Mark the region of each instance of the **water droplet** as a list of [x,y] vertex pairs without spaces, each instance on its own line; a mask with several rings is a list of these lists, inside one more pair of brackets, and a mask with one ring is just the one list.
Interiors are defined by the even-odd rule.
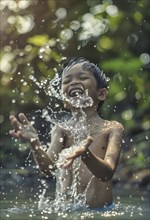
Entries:
[[27,82],[23,82],[23,86],[27,86]]
[[37,140],[35,139],[37,138],[32,138],[30,139],[31,143]]
[[53,166],[51,165],[47,166],[50,168],[48,169],[53,169]]
[[150,63],[150,55],[146,53],[144,53],[140,55],[140,59],[142,63],[146,65],[146,64]]
[[62,138],[60,138],[59,141],[60,142],[62,143],[64,139]]
[[125,141],[126,140],[122,139],[122,143],[125,143]]
[[41,92],[38,90],[33,91],[36,93],[34,94],[39,94]]
[[11,102],[14,104],[16,102],[15,98],[14,100],[13,98]]

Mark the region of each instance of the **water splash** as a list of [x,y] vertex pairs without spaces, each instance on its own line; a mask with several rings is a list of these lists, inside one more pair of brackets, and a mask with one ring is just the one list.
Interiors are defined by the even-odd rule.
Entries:
[[[67,156],[71,153],[80,145],[84,144],[83,140],[84,141],[90,133],[90,132],[87,125],[86,119],[86,115],[82,109],[81,107],[81,114],[79,117],[77,112],[76,113],[69,115],[69,120],[64,117],[60,119],[49,116],[48,111],[43,110],[43,117],[46,117],[47,121],[49,121],[52,123],[56,124],[69,132],[70,132],[71,136],[73,140],[73,145],[61,151],[60,155],[59,153],[59,158],[56,163],[57,169],[55,173],[56,179],[56,192],[55,196],[56,196],[55,200],[51,203],[50,207],[54,212],[63,211],[71,211],[75,210],[80,209],[84,210],[86,207],[86,189],[83,194],[78,194],[77,191],[77,186],[79,175],[79,170],[81,163],[81,158],[76,158],[73,163],[71,167],[66,169],[62,169],[60,166],[64,161]],[[41,205],[48,201],[47,200],[40,200]],[[45,193],[45,190],[42,195],[41,199]],[[53,116],[56,114],[53,111]],[[61,138],[60,142],[64,141]],[[66,181],[70,180],[70,182]]]
[[60,89],[61,77],[60,79],[58,72],[57,74],[57,69],[54,69],[55,73],[55,75],[53,79],[50,78],[44,79],[39,82],[37,80],[34,76],[34,75],[31,74],[29,77],[30,80],[40,89],[44,90],[45,94],[49,96],[54,96],[56,98],[61,99]]
[[[72,211],[82,209],[83,211],[86,207],[86,192],[89,185],[88,183],[86,190],[82,194],[78,194],[77,189],[78,180],[79,176],[79,171],[81,163],[81,158],[76,158],[70,168],[62,169],[60,166],[68,155],[74,151],[79,145],[84,144],[84,140],[89,136],[90,132],[87,125],[86,116],[84,109],[93,105],[93,101],[91,97],[89,97],[87,89],[83,94],[78,94],[74,97],[68,97],[64,94],[62,92],[60,88],[61,83],[61,79],[58,74],[56,69],[55,71],[56,73],[54,78],[49,81],[47,79],[39,83],[32,75],[30,78],[40,89],[44,89],[46,95],[55,97],[55,107],[59,110],[55,111],[52,107],[51,101],[48,106],[41,111],[42,116],[48,123],[59,126],[65,130],[70,133],[73,143],[70,147],[65,149],[59,154],[59,158],[56,164],[57,168],[54,174],[56,177],[56,188],[55,199],[51,200],[45,196],[47,188],[44,182],[43,184],[43,190],[39,197],[38,209],[42,210],[46,210],[49,212],[68,211]],[[80,109],[80,114],[76,112],[72,113],[73,112],[68,112],[64,110],[60,110],[60,106],[57,100],[67,103],[73,107]],[[64,142],[61,139],[60,142]]]
[[74,107],[83,109],[84,108],[89,107],[93,105],[93,101],[91,97],[88,96],[88,90],[86,90],[84,94],[79,94],[77,93],[75,97],[67,97],[66,94],[62,94],[62,100],[70,104]]

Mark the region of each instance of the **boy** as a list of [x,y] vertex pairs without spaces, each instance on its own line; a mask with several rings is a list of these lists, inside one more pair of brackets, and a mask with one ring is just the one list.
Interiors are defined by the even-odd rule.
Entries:
[[[57,168],[59,157],[64,150],[71,150],[65,157],[59,164],[59,167],[62,171],[62,192],[66,193],[72,183],[73,179],[71,175],[73,172],[73,165],[77,158],[81,158],[78,168],[78,173],[76,189],[78,195],[82,194],[86,190],[85,197],[87,207],[92,208],[99,208],[111,205],[113,203],[112,182],[112,178],[117,166],[119,159],[123,134],[123,126],[119,123],[115,121],[108,121],[103,119],[98,115],[97,111],[107,97],[107,81],[105,76],[101,70],[97,66],[82,58],[74,58],[64,66],[62,74],[61,89],[64,99],[64,103],[66,107],[71,109],[74,114],[74,120],[67,123],[72,127],[72,131],[70,131],[61,125],[55,125],[52,131],[51,140],[51,144],[46,152],[43,150],[37,134],[35,130],[27,119],[24,114],[20,113],[19,116],[19,120],[14,116],[10,116],[11,123],[14,129],[14,130],[9,133],[15,138],[20,138],[31,143],[31,147],[34,158],[40,169],[44,174],[48,175],[52,172],[53,173]],[[72,134],[76,125],[83,115],[85,116],[86,126],[90,135],[82,142],[78,143],[78,146],[71,148],[74,143],[74,138]],[[92,100],[92,104],[85,105],[83,97],[87,91]],[[78,103],[77,105],[73,103]]]

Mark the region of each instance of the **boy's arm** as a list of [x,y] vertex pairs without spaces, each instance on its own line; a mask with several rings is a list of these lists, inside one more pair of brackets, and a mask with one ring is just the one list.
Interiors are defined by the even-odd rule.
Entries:
[[84,155],[82,155],[82,160],[88,168],[93,174],[95,176],[101,180],[102,181],[107,181],[112,178],[113,175],[115,171],[119,160],[121,149],[122,140],[123,136],[123,132],[124,130],[122,125],[118,123],[116,127],[111,128],[109,136],[108,144],[106,153],[104,159],[99,158],[88,149]]
[[42,144],[39,139],[36,131],[23,113],[20,113],[19,116],[19,120],[14,116],[10,116],[10,120],[14,130],[10,131],[9,133],[15,138],[24,140],[29,142],[31,146],[31,148],[33,155],[35,161],[39,167],[39,170],[43,173],[47,175],[49,175],[55,168],[55,155],[58,154],[59,151],[61,151],[62,143],[60,146],[60,142],[55,140],[57,136],[58,140],[60,136],[60,129],[53,129],[51,141],[51,145],[47,151],[47,152],[43,149]]
[[54,162],[47,153],[48,152],[44,151],[42,144],[38,139],[37,139],[32,142],[30,142],[31,148],[33,155],[35,161],[38,166],[39,169],[41,173],[42,173],[46,175],[50,175],[55,169],[55,164]]
[[55,171],[56,167],[55,162],[58,158],[58,154],[61,152],[63,145],[63,143],[59,140],[62,139],[63,141],[62,135],[63,135],[59,127],[55,126],[52,130],[51,135],[51,143],[47,151],[44,151],[44,150],[41,143],[38,139],[32,142],[31,143],[31,147],[33,155],[35,161],[39,167],[39,169],[43,174],[48,175]]
[[72,154],[68,156],[62,165],[63,168],[66,168],[71,165],[76,157],[81,156],[82,160],[84,163],[93,174],[95,176],[103,181],[106,181],[112,178],[119,160],[123,135],[123,130],[124,132],[123,126],[117,122],[117,126],[112,127],[109,134],[109,137],[107,149],[104,159],[102,159],[91,152],[89,148],[91,143],[92,143],[92,138],[90,137],[89,136],[86,140],[86,144],[77,148]]

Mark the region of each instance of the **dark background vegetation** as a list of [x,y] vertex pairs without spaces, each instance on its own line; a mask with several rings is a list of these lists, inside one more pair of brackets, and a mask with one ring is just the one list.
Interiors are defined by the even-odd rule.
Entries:
[[[1,140],[0,144],[1,168],[6,170],[13,169],[17,169],[17,172],[28,172],[30,162],[26,166],[26,162],[29,152],[29,147],[24,143],[16,142],[10,137],[8,133],[11,128],[8,115],[23,112],[28,115],[36,118],[35,123],[35,127],[40,130],[41,138],[44,137],[47,127],[40,117],[37,117],[35,111],[44,109],[49,103],[49,97],[45,94],[44,89],[39,88],[33,78],[40,82],[53,78],[55,74],[55,68],[60,71],[62,61],[66,58],[77,56],[82,56],[99,65],[104,71],[109,78],[109,94],[107,100],[104,104],[102,113],[103,117],[109,120],[118,120],[125,126],[125,133],[121,158],[116,174],[116,180],[119,179],[124,182],[130,182],[144,186],[147,186],[149,181],[149,165],[150,161],[149,150],[149,93],[150,83],[149,79],[150,63],[150,26],[149,22],[150,12],[150,1],[148,0],[86,0],[26,0],[9,0],[11,1],[0,0],[0,16],[1,20],[0,29],[1,33],[0,74],[0,95],[1,105],[0,110]],[[51,105],[52,109],[54,104],[52,101]],[[22,171],[20,167],[26,167]]]

